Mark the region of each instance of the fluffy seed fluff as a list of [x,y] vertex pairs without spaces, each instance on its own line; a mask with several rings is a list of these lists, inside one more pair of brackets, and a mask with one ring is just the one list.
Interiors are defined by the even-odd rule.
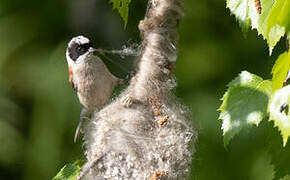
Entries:
[[91,180],[106,179],[138,179],[142,180],[157,179],[185,179],[188,177],[194,152],[194,145],[197,134],[193,127],[191,117],[185,106],[183,106],[173,94],[172,89],[176,87],[176,82],[172,73],[177,56],[178,24],[183,14],[183,0],[149,0],[148,7],[144,20],[140,22],[139,27],[143,40],[142,47],[138,69],[136,75],[132,78],[129,86],[122,94],[111,103],[98,112],[94,113],[93,117],[86,125],[84,129],[84,138],[85,154],[87,158],[87,163],[83,166],[82,171],[79,177],[85,176],[85,179]]

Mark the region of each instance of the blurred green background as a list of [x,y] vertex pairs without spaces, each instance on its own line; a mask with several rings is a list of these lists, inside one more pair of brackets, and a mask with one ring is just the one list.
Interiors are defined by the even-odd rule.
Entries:
[[[106,0],[6,0],[0,0],[0,179],[7,180],[38,180],[51,179],[66,164],[82,158],[82,146],[80,140],[77,144],[73,143],[74,132],[79,120],[80,106],[76,96],[68,82],[67,67],[65,57],[65,50],[67,42],[74,36],[82,34],[92,39],[96,48],[113,49],[120,49],[124,45],[140,42],[139,33],[137,27],[139,20],[143,18],[146,6],[145,1],[131,0],[128,27],[124,30],[122,21],[117,12],[111,10],[111,4]],[[177,63],[176,74],[178,82],[176,93],[191,109],[196,127],[199,131],[199,138],[193,163],[192,179],[201,180],[248,180],[271,180],[274,176],[274,171],[268,151],[269,134],[272,134],[280,146],[281,139],[278,132],[272,127],[272,123],[263,122],[259,128],[254,127],[248,130],[244,130],[236,136],[228,147],[224,149],[222,137],[221,123],[218,119],[217,109],[221,103],[220,99],[225,91],[227,83],[243,70],[247,70],[266,79],[271,78],[270,72],[273,64],[278,55],[283,51],[284,42],[280,42],[274,51],[273,55],[269,57],[266,42],[254,31],[249,32],[245,38],[235,19],[225,7],[225,1],[215,0],[188,0],[185,4],[185,15],[180,27],[180,55]],[[131,60],[114,57],[110,57],[111,61],[104,59],[113,73],[123,78],[130,72]]]

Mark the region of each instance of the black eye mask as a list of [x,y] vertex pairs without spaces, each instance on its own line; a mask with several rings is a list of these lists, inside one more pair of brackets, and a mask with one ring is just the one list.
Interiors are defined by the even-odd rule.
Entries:
[[71,45],[68,49],[68,53],[70,58],[74,61],[76,61],[78,57],[86,53],[86,51],[87,53],[90,47],[91,47],[91,43],[79,44],[75,43]]

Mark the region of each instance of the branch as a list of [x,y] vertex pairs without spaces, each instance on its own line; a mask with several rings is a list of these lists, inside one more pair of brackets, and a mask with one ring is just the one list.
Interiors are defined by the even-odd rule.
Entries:
[[176,85],[175,79],[172,73],[177,56],[178,25],[183,13],[183,0],[149,0],[148,7],[144,20],[140,22],[139,27],[143,40],[142,45],[142,50],[137,73],[132,79],[127,89],[116,99],[100,111],[95,113],[84,129],[84,145],[86,149],[85,154],[88,162],[83,166],[82,171],[79,178],[86,175],[88,179],[98,179],[111,178],[132,179],[157,179],[160,175],[172,179],[184,179],[189,175],[196,134],[191,125],[191,117],[185,107],[176,98],[171,91]]

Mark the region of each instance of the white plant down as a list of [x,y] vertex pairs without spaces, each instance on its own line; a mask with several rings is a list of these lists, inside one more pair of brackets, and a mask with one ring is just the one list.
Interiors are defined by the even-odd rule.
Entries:
[[176,82],[172,73],[178,52],[177,44],[178,36],[178,25],[180,20],[183,15],[183,0],[149,0],[148,8],[144,20],[140,22],[139,27],[143,41],[137,73],[131,80],[129,86],[112,102],[98,112],[95,112],[91,120],[87,122],[83,130],[85,153],[88,162],[83,166],[78,179],[82,178],[91,180],[106,179],[136,179],[140,180],[157,179],[187,179],[190,173],[191,164],[195,148],[194,144],[197,136],[196,130],[194,130],[190,113],[185,106],[181,104],[171,91],[176,87]]

